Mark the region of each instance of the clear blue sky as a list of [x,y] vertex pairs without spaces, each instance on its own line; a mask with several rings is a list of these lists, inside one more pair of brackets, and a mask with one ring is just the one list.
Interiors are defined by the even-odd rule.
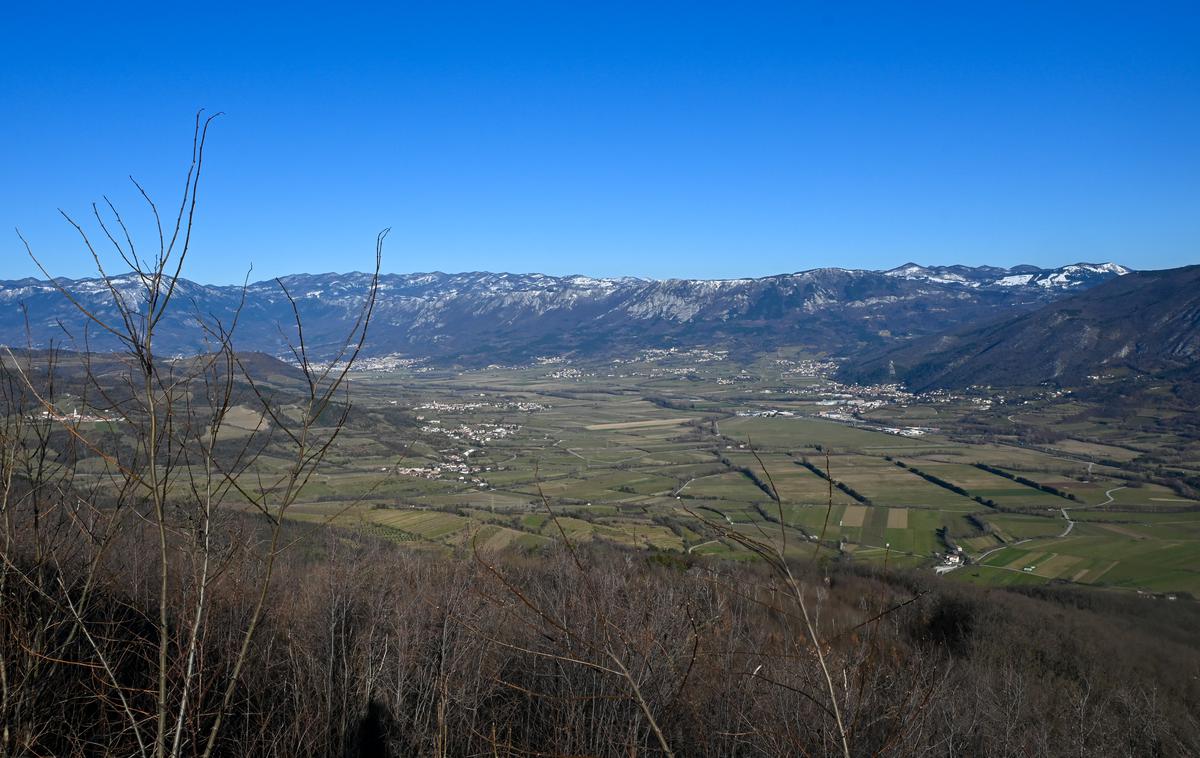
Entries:
[[208,282],[239,282],[252,261],[255,280],[289,272],[364,269],[378,228],[393,226],[385,267],[392,272],[498,270],[611,275],[718,277],[767,274],[823,266],[887,268],[904,262],[1057,265],[1078,260],[1116,260],[1141,269],[1200,263],[1200,4],[1187,3],[731,3],[587,2],[459,4],[446,0],[379,10],[349,10],[339,2],[248,10],[241,4],[18,3],[6,7],[0,50],[0,229],[0,279],[34,274],[11,230],[18,225],[58,275],[84,275],[87,263],[54,209],[82,214],[106,192],[132,216],[139,211],[125,175],[136,175],[163,204],[176,203],[189,151],[192,113],[200,106],[228,112],[211,134],[191,278]]

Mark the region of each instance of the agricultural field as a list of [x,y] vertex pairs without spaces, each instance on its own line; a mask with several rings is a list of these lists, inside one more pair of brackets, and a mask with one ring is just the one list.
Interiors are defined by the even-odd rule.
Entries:
[[[782,370],[771,355],[748,367],[660,358],[568,369],[559,364],[468,370],[355,374],[354,404],[364,422],[353,424],[332,452],[330,469],[308,485],[292,518],[369,531],[411,548],[459,555],[498,550],[539,550],[565,539],[575,542],[599,541],[682,557],[754,560],[746,540],[772,544],[797,557],[874,562],[932,571],[949,551],[960,550],[966,565],[943,574],[946,580],[1000,585],[1069,582],[1124,591],[1200,594],[1200,502],[1135,473],[1132,463],[1144,449],[1067,439],[1052,444],[1026,443],[1006,427],[1052,417],[1065,424],[1080,411],[1047,404],[987,415],[976,398],[904,396],[890,388],[859,388],[866,412],[839,410],[848,389]],[[1000,432],[967,434],[963,428],[982,429],[981,414]],[[250,428],[258,420],[245,413],[236,425]],[[1096,430],[1079,430],[1080,437],[1097,440]]]

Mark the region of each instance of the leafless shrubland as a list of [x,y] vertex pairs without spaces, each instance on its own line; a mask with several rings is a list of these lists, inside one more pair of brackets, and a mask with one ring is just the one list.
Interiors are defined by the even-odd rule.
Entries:
[[[182,200],[174,217],[166,221],[149,195],[134,181],[154,221],[158,239],[140,248],[113,202],[92,206],[92,230],[63,212],[109,290],[111,308],[92,310],[59,287],[89,324],[81,337],[66,336],[77,360],[70,416],[59,393],[60,350],[7,352],[4,367],[4,561],[3,588],[25,601],[5,608],[34,610],[47,621],[30,639],[13,639],[20,653],[12,664],[4,660],[5,747],[33,746],[55,693],[40,680],[51,664],[90,670],[89,705],[114,704],[115,711],[98,710],[104,724],[69,717],[77,732],[55,749],[88,752],[93,735],[114,732],[138,755],[213,754],[238,694],[238,687],[267,604],[278,557],[287,546],[281,539],[286,515],[342,430],[350,404],[338,400],[346,388],[346,374],[364,344],[374,306],[383,233],[377,241],[375,277],[358,319],[338,351],[321,367],[310,361],[298,309],[280,282],[296,316],[292,351],[304,379],[300,399],[285,410],[258,385],[233,345],[240,307],[227,322],[197,311],[193,319],[209,350],[193,358],[166,358],[158,352],[157,330],[169,308],[184,307],[177,284],[190,250],[208,128],[216,116],[198,115]],[[203,657],[215,618],[236,611],[221,630],[232,646],[215,666]],[[255,427],[230,436],[229,414],[247,403],[259,419]],[[94,357],[89,337],[95,331],[122,348],[116,361]],[[234,512],[256,512],[265,526],[242,534],[229,523]],[[119,279],[109,276],[102,251],[107,244],[130,272]],[[237,606],[212,607],[231,581],[237,584]],[[10,700],[9,673],[32,683]],[[80,412],[102,414],[104,432],[81,421]],[[269,470],[257,464],[267,448],[278,461]],[[23,236],[29,256],[56,285]]]

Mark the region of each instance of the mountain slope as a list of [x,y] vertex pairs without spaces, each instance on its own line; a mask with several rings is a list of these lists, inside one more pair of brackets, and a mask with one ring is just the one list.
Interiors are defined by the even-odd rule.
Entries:
[[[715,280],[655,280],[477,272],[384,275],[367,354],[396,354],[469,364],[508,362],[561,352],[592,358],[639,348],[678,345],[721,346],[747,355],[779,345],[800,345],[833,353],[884,345],[897,338],[931,334],[965,322],[1025,310],[1128,272],[1116,264],[1077,264],[1058,269],[941,267],[928,268],[910,264],[887,272],[827,268],[755,279]],[[315,355],[327,354],[350,329],[371,279],[367,274],[291,275],[280,280],[298,304],[305,319],[307,340]],[[206,286],[180,279],[176,311],[158,326],[162,348],[181,353],[203,350],[204,335],[196,317],[229,322],[242,297],[241,287]],[[86,323],[51,283],[31,279],[0,283],[0,305],[25,305],[35,347],[70,334],[78,344],[84,339]],[[279,282],[249,284],[237,334],[240,348],[284,356],[293,326],[290,306]],[[138,302],[138,282],[130,275],[109,280],[59,280],[74,297],[106,318],[115,318],[109,283],[131,303]],[[20,308],[0,308],[0,341],[23,345],[26,323]],[[92,349],[112,349],[113,343],[93,327],[86,333]]]
[[1133,273],[1030,312],[952,334],[916,339],[907,344],[884,351],[844,370],[844,377],[857,380],[900,379],[914,389],[947,388],[974,385],[1033,385],[1048,381],[1066,386],[1086,382],[1089,376],[1125,371],[1149,374],[1165,372],[1186,373],[1200,364],[1200,265],[1174,269]]

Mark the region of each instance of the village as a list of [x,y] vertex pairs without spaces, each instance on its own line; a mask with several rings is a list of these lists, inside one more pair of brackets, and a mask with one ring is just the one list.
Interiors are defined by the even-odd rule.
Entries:
[[[501,401],[497,402],[481,401],[462,403],[449,403],[437,401],[431,401],[415,406],[413,410],[430,410],[445,413],[457,413],[483,410],[533,412],[547,410],[553,406],[541,403],[524,401]],[[418,416],[417,420],[424,420],[424,416]],[[479,393],[479,397],[485,397],[485,393]]]
[[39,413],[30,414],[26,417],[32,421],[42,420],[40,421],[52,420],[58,422],[68,422],[76,425],[84,423],[109,423],[119,421],[119,418],[106,416],[93,412],[81,413],[78,408],[65,412],[53,408],[44,410]]

